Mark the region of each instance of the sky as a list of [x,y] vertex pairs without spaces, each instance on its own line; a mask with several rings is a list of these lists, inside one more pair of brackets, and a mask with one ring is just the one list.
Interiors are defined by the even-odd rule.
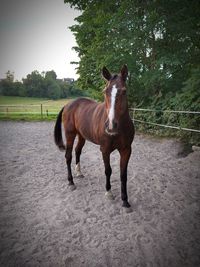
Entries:
[[72,9],[69,5],[64,4],[64,0],[1,0],[0,17],[0,79],[5,77],[5,73],[9,70],[14,72],[15,80],[20,80],[25,77],[34,70],[38,70],[39,72],[53,70],[56,72],[58,78],[78,78],[75,68],[78,66],[70,64],[71,61],[79,61],[77,53],[71,48],[76,45],[75,38],[68,27],[78,23],[74,22],[74,18],[80,15],[80,11]]

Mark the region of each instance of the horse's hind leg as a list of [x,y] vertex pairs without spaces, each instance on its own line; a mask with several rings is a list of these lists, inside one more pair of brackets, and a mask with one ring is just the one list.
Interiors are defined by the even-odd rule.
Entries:
[[75,169],[77,178],[78,177],[83,177],[83,174],[81,173],[80,164],[80,157],[82,150],[83,147],[85,143],[85,139],[79,134],[78,135],[78,142],[75,149],[76,161],[76,167]]
[[71,190],[75,190],[76,188],[74,184],[73,179],[71,168],[72,154],[73,146],[76,135],[77,134],[66,134],[66,152],[65,154],[67,166],[68,172],[68,177],[69,185],[71,189]]

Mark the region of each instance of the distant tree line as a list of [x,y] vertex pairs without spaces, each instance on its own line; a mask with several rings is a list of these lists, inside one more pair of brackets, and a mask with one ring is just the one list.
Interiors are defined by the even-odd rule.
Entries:
[[67,81],[58,79],[56,74],[54,70],[40,73],[38,71],[34,71],[30,74],[28,74],[26,78],[23,78],[21,82],[19,81],[14,81],[14,74],[10,70],[6,74],[6,78],[0,81],[0,95],[9,96],[37,97],[44,98],[54,99],[65,98],[71,97],[84,94],[82,90],[77,89],[75,81]]
[[[79,76],[78,83],[79,87],[90,92],[95,97],[103,99],[102,90],[104,83],[100,77],[101,70],[104,65],[116,74],[123,64],[128,64],[129,76],[127,84],[130,104],[135,107],[145,107],[157,109],[191,110],[196,111],[200,111],[200,1],[194,0],[173,0],[163,1],[147,0],[143,1],[133,0],[104,0],[100,1],[92,0],[63,0],[83,12],[76,19],[76,25],[71,26],[71,30],[74,34],[78,45],[74,49],[79,55],[80,61],[76,63]],[[200,122],[200,118],[188,115],[189,117],[182,121],[183,127],[190,121],[190,127],[198,129]],[[178,124],[179,122],[176,116],[172,116],[168,119]],[[161,116],[157,114],[156,118],[156,122],[162,122]],[[149,115],[148,120],[153,120],[153,113]]]

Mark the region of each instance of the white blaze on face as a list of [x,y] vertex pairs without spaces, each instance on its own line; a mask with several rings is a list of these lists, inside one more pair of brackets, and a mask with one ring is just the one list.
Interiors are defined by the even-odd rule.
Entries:
[[108,115],[109,123],[109,129],[112,130],[113,128],[113,123],[112,123],[114,119],[115,113],[115,103],[116,99],[117,91],[116,85],[113,85],[111,93],[111,102],[109,111]]

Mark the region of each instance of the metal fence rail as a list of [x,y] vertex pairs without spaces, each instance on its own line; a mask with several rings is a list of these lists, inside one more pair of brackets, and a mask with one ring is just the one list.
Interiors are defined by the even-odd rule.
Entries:
[[[162,124],[151,122],[141,120],[132,118],[134,122],[144,123],[143,124],[153,125],[161,127],[169,128],[173,129],[186,131],[200,133],[200,130],[196,129],[192,129],[179,126],[168,125]],[[200,114],[200,111],[184,111],[166,110],[156,110],[152,109],[136,108],[130,108],[130,109],[135,115],[135,111],[150,112],[160,112],[164,114],[165,113],[170,113],[187,114],[191,114],[196,115]]]
[[142,111],[151,112],[155,112],[170,113],[175,113],[190,114],[200,114],[200,111],[182,111],[166,110],[156,110],[152,109],[136,108],[130,108],[130,110],[135,111]]
[[[18,105],[0,105],[0,114],[8,115],[9,114],[19,114],[24,115],[39,114],[43,119],[43,116],[54,115],[58,114],[60,107],[50,105],[46,104],[28,104],[26,105],[20,104]],[[141,108],[130,108],[130,111],[133,112],[133,116],[137,111],[145,112],[143,113],[149,112],[153,112],[157,113],[159,112],[163,114],[167,113],[186,114],[200,115],[200,111],[186,111],[166,110],[147,109]],[[133,117],[133,121],[139,123],[157,126],[167,128],[198,133],[200,133],[200,129],[192,129],[184,127],[178,126],[161,124],[142,120],[136,118],[135,120]]]
[[41,115],[42,118],[46,113],[47,117],[49,115],[55,115],[59,113],[60,107],[47,104],[30,104],[22,105],[24,104],[21,104],[17,105],[0,105],[0,114],[5,115],[27,115],[36,114]]

